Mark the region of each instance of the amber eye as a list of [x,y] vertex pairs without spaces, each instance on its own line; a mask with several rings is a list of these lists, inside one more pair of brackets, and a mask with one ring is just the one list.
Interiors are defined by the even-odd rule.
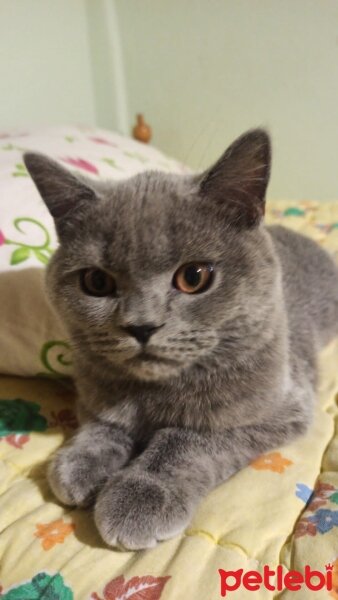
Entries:
[[102,297],[115,294],[116,290],[116,283],[113,277],[104,271],[103,270],[91,268],[92,269],[84,269],[80,274],[80,281],[82,289],[86,294],[93,296]]
[[206,291],[212,282],[213,272],[213,265],[206,263],[190,263],[180,267],[176,272],[173,279],[173,283],[176,288],[182,292],[190,294],[199,293]]

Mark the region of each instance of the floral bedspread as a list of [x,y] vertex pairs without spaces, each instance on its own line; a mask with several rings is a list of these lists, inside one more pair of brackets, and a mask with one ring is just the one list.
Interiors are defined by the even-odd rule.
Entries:
[[[338,342],[334,342],[321,354],[321,375],[318,407],[313,425],[308,434],[292,444],[263,455],[214,491],[202,502],[186,532],[145,552],[119,552],[105,547],[96,531],[90,511],[62,508],[51,495],[46,480],[46,463],[51,454],[76,427],[73,404],[74,393],[66,380],[49,377],[30,379],[3,376],[0,381],[0,597],[6,600],[158,600],[212,600],[223,597],[219,570],[263,573],[264,565],[276,570],[277,565],[303,573],[307,565],[318,572],[326,573],[325,564],[331,569],[332,589],[310,590],[303,585],[299,591],[272,591],[263,586],[255,592],[242,587],[225,592],[227,598],[242,600],[254,598],[292,600],[295,596],[302,600],[338,599]],[[270,204],[267,220],[282,222],[313,237],[335,255],[338,251],[338,205],[303,202],[275,202]]]

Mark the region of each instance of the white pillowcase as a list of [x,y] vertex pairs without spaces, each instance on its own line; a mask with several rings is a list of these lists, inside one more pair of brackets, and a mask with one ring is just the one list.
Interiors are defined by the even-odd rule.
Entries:
[[22,154],[29,150],[43,153],[57,160],[66,167],[94,178],[121,179],[149,169],[154,169],[172,172],[188,172],[185,166],[167,157],[154,148],[109,131],[77,127],[59,127],[27,132],[0,133],[0,333],[0,374],[41,375],[52,377],[71,374],[71,357],[66,334],[59,319],[48,302],[44,288],[44,268],[57,245],[57,241],[53,221],[26,170],[22,160]]

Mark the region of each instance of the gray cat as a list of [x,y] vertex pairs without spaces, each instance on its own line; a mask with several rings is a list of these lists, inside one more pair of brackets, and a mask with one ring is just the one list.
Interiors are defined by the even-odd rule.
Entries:
[[265,227],[262,221],[270,167],[270,141],[264,130],[252,130],[236,140],[215,165],[199,176],[144,172],[124,181],[100,183],[80,178],[42,155],[27,153],[24,162],[55,221],[60,244],[47,269],[47,285],[51,300],[66,324],[74,347],[75,379],[79,394],[77,408],[81,427],[72,439],[58,451],[49,468],[49,481],[55,495],[63,504],[80,506],[95,505],[95,522],[105,543],[131,549],[147,548],[184,530],[202,496],[261,454],[304,433],[311,421],[315,396],[317,351],[338,332],[338,269],[327,253],[309,239],[278,226]]

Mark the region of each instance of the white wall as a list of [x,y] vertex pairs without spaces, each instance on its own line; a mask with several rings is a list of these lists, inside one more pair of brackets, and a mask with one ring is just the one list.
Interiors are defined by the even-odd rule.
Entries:
[[89,50],[91,57],[91,63],[97,123],[125,134],[130,133],[130,116],[128,112],[124,66],[121,44],[118,19],[114,0],[85,0],[88,28],[88,36]]
[[92,75],[85,5],[82,0],[0,0],[0,129],[39,124],[92,123],[96,120],[95,93],[92,83]]
[[96,124],[129,133],[137,112],[144,112],[154,130],[154,143],[165,151],[197,168],[203,168],[216,158],[233,139],[247,128],[262,124],[271,130],[274,144],[274,161],[270,197],[338,198],[338,0],[0,0],[0,129],[35,124],[81,123]]
[[294,198],[338,198],[338,0],[145,0],[116,0],[126,72],[127,90],[131,118],[136,112],[144,111],[154,129],[154,140],[161,148],[198,168],[204,167],[218,156],[229,142],[247,128],[263,124],[271,130],[274,143],[274,160],[270,196]]

